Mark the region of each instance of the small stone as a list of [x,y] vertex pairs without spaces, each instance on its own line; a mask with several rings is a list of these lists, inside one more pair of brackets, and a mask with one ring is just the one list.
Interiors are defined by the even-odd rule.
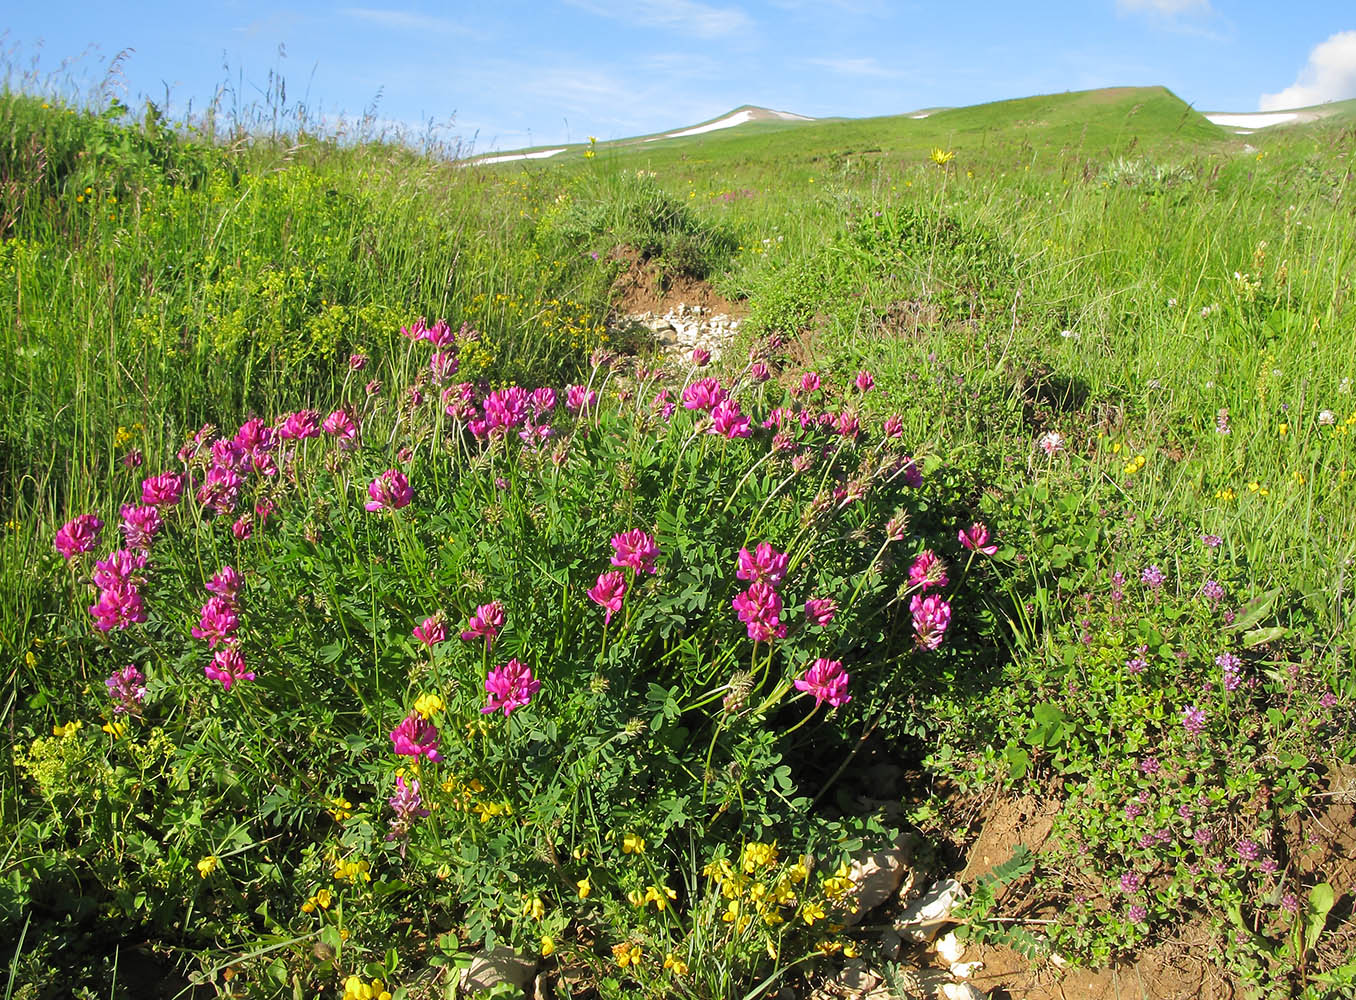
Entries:
[[895,895],[909,870],[909,862],[913,853],[913,843],[911,838],[903,837],[893,847],[854,857],[851,868],[851,877],[856,886],[856,907],[846,922],[853,924],[861,920],[864,915],[882,904]]
[[941,985],[940,994],[946,1000],[986,1000],[986,995],[970,983],[950,983]]
[[949,966],[960,961],[964,954],[965,947],[953,930],[940,938],[937,942],[935,948],[937,955],[942,959],[943,963]]
[[837,978],[837,982],[845,989],[855,994],[869,991],[881,982],[881,977],[869,968],[864,960],[859,958],[854,958],[846,961],[842,970]]
[[882,954],[891,960],[897,959],[903,944],[901,936],[892,928],[886,928],[879,936],[878,943]]
[[970,962],[954,962],[950,967],[951,973],[959,979],[965,979],[969,978],[985,967],[983,961],[972,961]]
[[894,923],[895,929],[916,941],[925,942],[932,940],[949,920],[951,914],[959,903],[967,896],[964,887],[955,879],[943,879],[933,885],[930,889],[908,905]]
[[512,948],[500,947],[487,952],[480,953],[473,957],[470,967],[464,975],[461,987],[471,995],[487,992],[502,983],[508,982],[522,991],[532,980],[537,968],[536,961],[519,955]]

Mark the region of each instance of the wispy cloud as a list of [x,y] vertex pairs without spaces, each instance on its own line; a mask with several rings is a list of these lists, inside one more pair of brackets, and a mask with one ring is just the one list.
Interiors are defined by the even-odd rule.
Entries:
[[874,57],[848,57],[844,58],[810,58],[807,62],[842,75],[890,79],[899,79],[910,75],[902,71],[881,65]]
[[1312,49],[1305,65],[1300,71],[1294,84],[1276,94],[1263,94],[1259,101],[1259,110],[1265,111],[1289,109],[1356,97],[1356,30],[1336,33]]
[[354,7],[340,8],[339,13],[350,18],[388,29],[415,32],[469,35],[471,33],[462,22],[449,18],[433,16],[411,11]]
[[1201,15],[1214,13],[1210,0],[1117,0],[1117,9],[1123,12],[1138,13],[1148,13],[1166,17],[1176,17],[1184,15]]
[[662,27],[705,38],[713,38],[734,35],[753,28],[753,21],[742,9],[735,7],[716,7],[693,0],[567,0],[574,6],[594,14],[646,27]]

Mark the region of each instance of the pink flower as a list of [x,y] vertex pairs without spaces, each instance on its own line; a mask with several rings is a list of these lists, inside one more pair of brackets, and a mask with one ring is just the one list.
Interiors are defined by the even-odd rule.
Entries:
[[926,597],[916,593],[910,603],[916,642],[920,649],[934,650],[940,646],[951,617],[951,609],[949,603],[939,596],[934,595]]
[[105,682],[110,696],[114,703],[113,714],[129,714],[138,710],[147,692],[144,675],[133,665],[128,665],[114,672]]
[[368,492],[371,498],[365,505],[365,509],[370,512],[376,512],[388,509],[400,509],[412,502],[413,492],[408,479],[403,473],[395,469],[389,469],[369,483]]
[[78,554],[90,551],[96,547],[104,522],[92,514],[82,514],[63,525],[56,533],[53,544],[59,553],[68,561]]
[[125,629],[131,624],[146,621],[146,615],[142,598],[138,589],[133,583],[119,582],[100,590],[98,602],[88,609],[96,620],[94,625],[99,631],[106,632],[114,628]]
[[255,674],[248,669],[242,654],[235,647],[226,647],[216,652],[211,662],[204,666],[204,674],[210,679],[219,681],[225,691],[229,691],[234,683],[242,680],[251,681],[255,680]]
[[943,588],[947,586],[948,582],[945,563],[932,550],[925,550],[917,556],[909,570],[909,576],[911,585],[925,591],[934,587]]
[[470,618],[467,629],[461,633],[461,639],[467,641],[477,638],[484,638],[488,647],[492,646],[506,621],[505,609],[500,601],[497,600],[477,607],[475,614]]
[[866,370],[860,370],[857,374],[855,381],[855,385],[860,392],[864,394],[870,391],[875,385],[874,379],[871,373]]
[[802,677],[794,682],[795,689],[814,695],[816,708],[825,701],[835,708],[847,703],[851,698],[846,692],[850,677],[844,671],[841,661],[817,658]]
[[121,464],[127,469],[138,468],[144,463],[144,454],[139,448],[133,448],[125,454],[121,460]]
[[297,440],[317,437],[320,433],[319,415],[317,411],[308,409],[303,409],[290,414],[283,420],[278,429],[279,436],[286,440]]
[[242,576],[231,565],[225,565],[206,583],[206,589],[234,607],[243,580]]
[[386,834],[385,841],[399,841],[398,848],[402,858],[405,857],[407,839],[417,821],[430,815],[430,810],[423,807],[420,783],[418,779],[413,779],[407,784],[403,776],[396,776],[396,794],[387,800],[395,813],[390,822],[390,831]]
[[448,347],[455,343],[457,336],[451,329],[445,319],[439,319],[433,327],[421,329],[418,336],[436,348]]
[[907,533],[909,520],[906,511],[897,511],[887,523],[885,527],[886,539],[891,542],[902,541]]
[[355,371],[360,371],[365,368],[369,360],[367,356],[361,353],[354,353],[349,356],[348,362],[350,370]]
[[557,395],[554,389],[550,387],[539,387],[532,392],[531,399],[534,416],[539,417],[554,410],[557,405]]
[[609,624],[613,615],[620,612],[627,587],[625,577],[622,572],[614,570],[600,574],[594,587],[587,591],[587,596],[605,610],[605,624]]
[[903,422],[901,417],[897,414],[892,414],[884,420],[883,429],[883,433],[886,438],[891,439],[897,439],[903,436]]
[[802,375],[799,385],[799,391],[804,394],[811,394],[817,391],[821,388],[821,380],[817,372],[809,371]]
[[804,608],[807,623],[818,626],[824,626],[830,623],[836,614],[837,608],[836,602],[830,598],[811,598],[806,600]]
[[836,432],[843,437],[855,439],[861,432],[860,423],[856,414],[844,409],[834,420],[833,425]]
[[763,583],[774,589],[782,582],[787,571],[789,556],[776,550],[767,542],[759,542],[751,553],[747,548],[741,548],[738,555],[737,578],[754,583]]
[[921,474],[912,458],[908,456],[903,456],[900,463],[903,479],[906,485],[912,488],[917,488],[922,485],[923,479]]
[[427,618],[413,630],[413,636],[430,649],[447,640],[447,631],[444,616],[440,612]]
[[750,368],[750,376],[755,383],[764,383],[770,379],[771,373],[766,363],[760,361],[752,364]]
[[126,584],[137,585],[140,581],[135,574],[146,566],[147,559],[144,553],[122,549],[111,553],[107,559],[96,562],[92,574],[92,580],[95,586],[105,590]]
[[220,596],[214,595],[202,606],[199,625],[192,627],[192,636],[207,640],[210,648],[214,648],[220,644],[229,644],[234,641],[239,622],[237,611],[231,602]]
[[431,355],[429,365],[433,383],[437,385],[442,385],[458,372],[459,367],[459,359],[454,353],[437,351]]
[[711,352],[703,347],[698,346],[693,349],[691,357],[693,364],[697,367],[704,367],[709,364],[711,357]]
[[233,522],[231,530],[234,537],[240,541],[248,540],[252,536],[253,530],[253,520],[250,514],[247,513],[242,515]]
[[980,522],[974,522],[968,531],[963,529],[958,534],[958,539],[964,548],[982,553],[986,555],[994,555],[998,547],[990,541],[990,534],[986,525]]
[[741,412],[738,403],[727,398],[716,405],[711,411],[713,423],[708,433],[721,435],[728,439],[747,438],[751,435],[750,419]]
[[349,450],[357,446],[358,428],[349,414],[346,410],[340,409],[332,412],[324,421],[322,427],[327,434],[337,438],[342,449]]
[[424,718],[416,711],[412,711],[390,734],[393,742],[394,752],[398,755],[414,757],[425,757],[432,762],[443,760],[438,751],[439,737],[436,726]]
[[640,529],[633,529],[612,537],[611,542],[614,549],[614,554],[611,559],[611,565],[622,568],[631,568],[638,573],[647,572],[652,574],[656,572],[654,563],[660,551],[654,537]]
[[485,689],[489,696],[489,701],[481,710],[481,714],[489,714],[502,709],[506,719],[513,710],[526,706],[541,687],[541,683],[533,677],[531,669],[514,657],[507,663],[489,672],[485,682]]
[[509,430],[522,424],[526,418],[531,404],[531,396],[526,389],[519,386],[512,386],[491,392],[486,398],[482,408],[487,432],[493,436],[500,436]]
[[588,389],[582,385],[569,385],[566,390],[566,406],[573,413],[580,414],[596,407],[597,400],[597,393]]
[[124,504],[121,508],[122,519],[120,527],[128,548],[143,551],[148,550],[156,534],[160,529],[163,523],[157,508],[149,505],[136,506]]
[[1038,442],[1038,447],[1049,456],[1052,457],[1064,448],[1064,436],[1058,432],[1051,430],[1042,435]]
[[750,639],[756,642],[785,637],[787,627],[778,620],[783,606],[781,598],[770,584],[760,581],[752,583],[748,589],[735,597],[731,603],[745,625]]
[[184,479],[180,474],[166,472],[145,479],[142,484],[142,503],[154,506],[173,506],[180,502],[184,485]]
[[711,378],[706,378],[691,383],[683,391],[682,402],[685,409],[710,412],[727,399],[728,394],[721,386],[718,380]]

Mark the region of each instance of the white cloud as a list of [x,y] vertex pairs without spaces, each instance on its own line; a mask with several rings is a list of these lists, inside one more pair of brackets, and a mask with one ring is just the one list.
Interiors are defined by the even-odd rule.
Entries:
[[1117,8],[1123,12],[1147,13],[1170,17],[1175,17],[1187,14],[1209,14],[1213,12],[1210,0],[1117,0]]
[[384,28],[431,33],[446,33],[469,34],[467,30],[461,23],[448,18],[436,17],[409,11],[355,7],[340,8],[340,14]]
[[859,58],[812,58],[807,61],[811,64],[820,66],[842,75],[881,78],[903,78],[906,74],[901,71],[880,65],[874,58],[869,57]]
[[718,8],[693,0],[568,0],[572,5],[601,16],[617,19],[648,27],[659,27],[676,30],[701,37],[711,38],[731,35],[753,28],[753,22],[743,10],[734,7]]
[[1260,95],[1259,110],[1268,111],[1296,108],[1319,104],[1329,101],[1356,97],[1356,30],[1336,33],[1312,49],[1305,65],[1300,71],[1294,84],[1277,93]]

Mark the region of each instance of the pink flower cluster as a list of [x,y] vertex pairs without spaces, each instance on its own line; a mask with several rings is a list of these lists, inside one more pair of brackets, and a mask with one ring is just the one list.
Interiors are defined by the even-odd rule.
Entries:
[[130,664],[116,671],[105,681],[113,706],[114,714],[131,714],[138,711],[147,693],[145,677],[137,667]]
[[958,539],[965,549],[992,556],[997,552],[997,545],[993,543],[987,526],[980,522],[974,522],[968,530],[962,528],[958,533]]
[[502,603],[497,600],[477,607],[475,614],[470,618],[467,629],[461,632],[461,640],[468,641],[484,637],[487,649],[491,647],[505,624],[506,614]]
[[846,693],[850,677],[844,670],[841,661],[818,658],[794,684],[796,689],[812,695],[815,699],[815,708],[826,701],[835,708],[847,703],[852,698]]
[[534,677],[530,668],[514,657],[505,664],[497,667],[489,672],[484,685],[489,697],[487,705],[481,708],[482,714],[489,714],[502,709],[506,719],[514,710],[526,706],[541,687],[541,682]]
[[389,509],[399,509],[406,506],[412,501],[413,491],[408,479],[403,473],[395,469],[389,469],[377,477],[369,484],[368,491],[370,499],[365,505],[365,509],[371,513]]
[[92,514],[82,514],[63,525],[55,534],[53,545],[67,562],[79,554],[93,550],[97,545],[104,522]]
[[418,758],[423,757],[432,762],[437,762],[443,759],[438,750],[439,744],[439,736],[436,726],[425,718],[417,711],[411,711],[391,733],[394,752],[398,755]]
[[619,569],[604,572],[599,575],[594,586],[586,592],[588,597],[603,609],[605,625],[610,623],[613,616],[621,611],[628,585],[625,571],[629,570],[634,577],[644,573],[653,574],[657,572],[655,564],[660,552],[656,539],[642,529],[632,529],[612,537],[611,542],[614,551],[610,563]]
[[614,570],[601,573],[598,577],[594,587],[587,591],[587,596],[605,610],[605,624],[609,624],[613,615],[621,611],[627,587],[626,579],[623,572]]
[[919,590],[924,591],[934,588],[945,588],[949,582],[945,562],[931,550],[925,550],[916,557],[909,570],[910,585]]
[[414,777],[407,783],[402,775],[396,777],[396,793],[387,800],[395,815],[390,822],[390,830],[385,837],[386,841],[398,841],[401,858],[405,856],[408,837],[417,821],[430,815],[430,810],[423,806],[420,781]]
[[146,621],[144,602],[139,588],[143,581],[139,574],[146,564],[146,554],[123,549],[114,552],[107,559],[97,562],[92,574],[93,583],[99,590],[98,602],[89,608],[95,619],[95,626],[99,631],[107,632],[114,628],[125,629],[128,625]]
[[191,629],[193,636],[207,641],[209,649],[214,650],[212,659],[204,668],[205,676],[222,684],[223,689],[229,691],[236,682],[255,680],[255,675],[249,668],[240,650],[238,598],[243,579],[233,567],[226,565],[206,583],[206,588],[212,595],[201,608],[199,624]]
[[149,505],[132,505],[124,504],[121,508],[121,521],[120,526],[127,548],[143,552],[148,552],[155,536],[164,524],[157,507]]
[[746,628],[749,638],[756,642],[786,637],[787,626],[779,619],[784,605],[777,589],[784,579],[789,561],[788,555],[777,551],[769,543],[760,542],[751,553],[747,548],[741,548],[737,562],[737,578],[751,582],[750,586],[733,599],[732,605]]
[[445,618],[441,611],[424,619],[422,623],[413,630],[413,636],[430,649],[447,640],[448,635]]
[[948,602],[940,596],[932,595],[925,597],[920,594],[914,594],[910,604],[916,643],[920,649],[935,650],[940,646],[951,619],[951,608]]

